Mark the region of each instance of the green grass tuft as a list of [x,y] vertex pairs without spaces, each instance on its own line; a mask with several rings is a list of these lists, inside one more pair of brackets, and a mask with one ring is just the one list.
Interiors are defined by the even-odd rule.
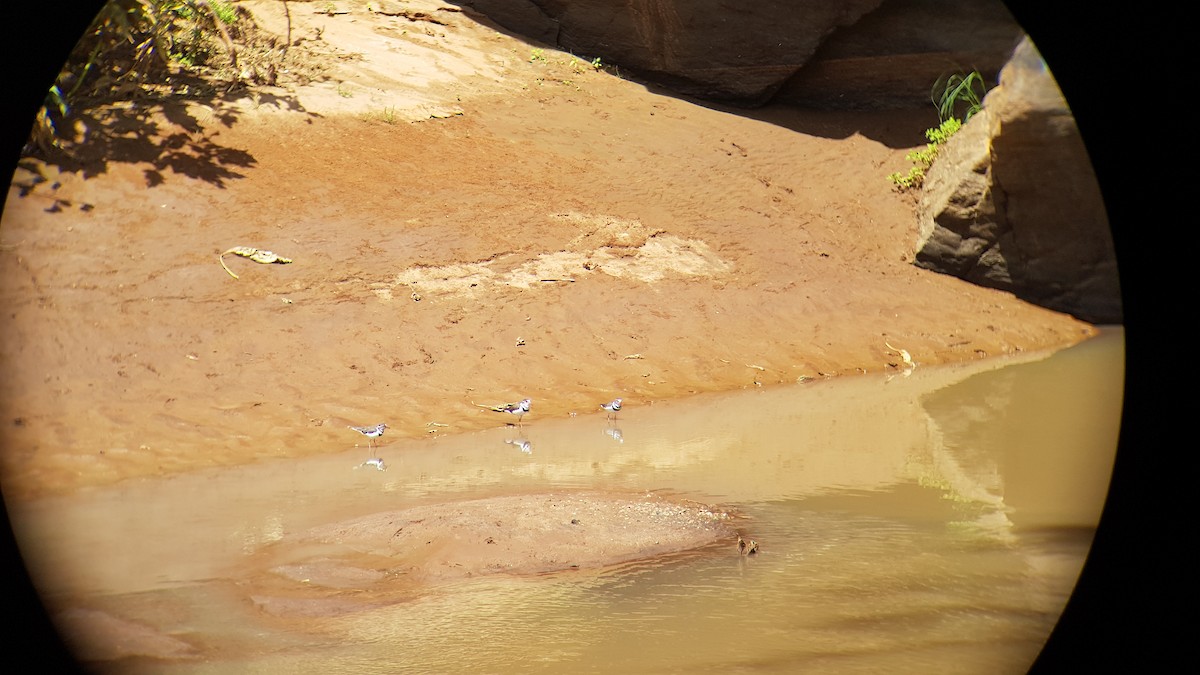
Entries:
[[[956,133],[960,130],[963,124],[982,109],[982,98],[986,92],[983,78],[977,70],[967,75],[955,74],[939,80],[933,87],[931,98],[939,112],[940,126],[925,131],[928,143],[924,149],[909,152],[905,158],[914,164],[907,172],[895,172],[886,177],[901,191],[918,188],[923,185],[926,173],[938,155],[941,147]],[[961,120],[957,115],[961,109]]]

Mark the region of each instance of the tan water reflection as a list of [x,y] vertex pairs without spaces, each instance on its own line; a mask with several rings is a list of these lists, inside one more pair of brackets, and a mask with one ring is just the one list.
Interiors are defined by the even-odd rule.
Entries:
[[[388,471],[354,467],[367,458],[362,450],[128,483],[72,497],[13,506],[12,519],[36,580],[66,628],[97,638],[83,641],[86,656],[102,660],[130,652],[157,655],[98,662],[111,672],[797,672],[1023,673],[1054,625],[1079,572],[1107,489],[1118,430],[1123,370],[1123,335],[1115,330],[1059,354],[914,370],[909,377],[872,375],[643,406],[628,405],[614,425],[600,412],[557,421],[530,416],[524,429],[499,428],[471,435],[382,444]],[[374,512],[449,499],[560,487],[662,490],[739,509],[764,550],[757,558],[738,557],[732,549],[589,574],[567,574],[535,579],[486,578],[445,586],[401,604],[321,618],[267,616],[249,600],[267,573],[248,566],[254,552],[308,527]]]

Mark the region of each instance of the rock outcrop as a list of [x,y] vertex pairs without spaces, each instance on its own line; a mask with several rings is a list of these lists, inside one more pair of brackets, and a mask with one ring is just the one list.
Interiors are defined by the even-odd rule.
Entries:
[[774,100],[823,107],[884,109],[899,106],[927,106],[931,83],[949,72],[978,70],[991,82],[1021,34],[1021,29],[999,0],[965,3],[948,0],[848,0],[832,3],[821,0],[768,0],[740,3],[706,0],[460,0],[504,28],[588,59],[598,57],[655,84],[685,95],[749,106]]
[[995,82],[1004,67],[1003,83],[989,95],[987,109],[966,125],[944,150],[926,182],[917,264],[983,285],[1008,290],[1028,300],[1094,322],[1121,322],[1122,314],[1115,258],[1105,210],[1087,153],[1061,93],[1019,25],[999,0],[964,3],[953,0],[849,0],[835,4],[816,0],[766,0],[746,3],[700,0],[460,0],[504,28],[588,59],[598,57],[649,82],[687,96],[748,106],[777,102],[824,108],[889,110],[930,106],[931,84],[949,73],[979,71],[986,82]]
[[984,109],[946,143],[926,178],[919,210],[919,229],[916,264],[987,286],[1007,290],[1028,301],[1096,323],[1118,323],[1123,320],[1115,251],[1102,196],[1089,158],[1069,108],[1031,40],[1024,39],[1000,74],[1000,85],[984,99]]

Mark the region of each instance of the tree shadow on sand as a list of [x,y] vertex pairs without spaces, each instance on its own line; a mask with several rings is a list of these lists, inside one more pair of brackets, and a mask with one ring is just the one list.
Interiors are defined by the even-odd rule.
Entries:
[[[47,211],[57,212],[77,205],[53,195],[60,184],[49,176],[64,173],[75,173],[86,179],[107,173],[114,164],[141,165],[146,187],[153,188],[163,184],[173,175],[201,181],[224,190],[231,181],[245,177],[246,171],[258,163],[248,150],[222,144],[218,139],[220,127],[231,128],[242,118],[243,106],[269,107],[315,115],[304,110],[296,98],[258,90],[248,97],[243,90],[241,99],[233,94],[209,97],[193,97],[185,100],[127,101],[81,111],[69,118],[76,135],[71,143],[61,143],[48,149],[29,146],[18,163],[20,170],[12,182],[21,198],[36,192],[52,201]],[[78,207],[88,211],[91,206],[84,204]]]
[[256,159],[247,151],[221,144],[212,130],[210,120],[226,128],[232,128],[242,115],[240,105],[272,106],[293,111],[305,112],[296,99],[290,96],[279,96],[258,91],[251,99],[194,98],[186,101],[165,101],[147,104],[134,102],[86,111],[77,116],[77,123],[88,131],[72,153],[51,153],[43,158],[46,163],[55,164],[62,170],[77,172],[88,178],[105,173],[111,163],[149,164],[144,171],[147,187],[154,187],[165,182],[167,171],[224,188],[229,180],[244,177],[242,170],[255,166]]
[[[110,47],[101,60],[81,40],[48,96],[18,162],[19,170],[12,183],[22,198],[33,193],[52,200],[48,212],[75,206],[53,194],[59,186],[52,176],[72,172],[86,179],[107,173],[115,163],[141,166],[147,188],[163,185],[172,175],[203,181],[223,190],[258,162],[249,151],[219,142],[220,128],[232,128],[249,109],[273,108],[312,116],[295,97],[279,87],[280,72],[300,84],[323,78],[322,53],[311,50],[312,39],[277,36],[259,29],[248,12],[239,9],[237,21],[223,31],[226,41],[207,66],[184,66],[131,53],[126,43],[104,36]],[[95,26],[101,25],[103,16],[93,24],[92,41],[98,40]]]

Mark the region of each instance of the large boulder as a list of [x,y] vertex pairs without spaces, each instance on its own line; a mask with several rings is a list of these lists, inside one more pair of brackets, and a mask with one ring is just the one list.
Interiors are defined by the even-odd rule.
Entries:
[[1115,252],[1103,199],[1089,158],[1072,115],[1058,87],[1032,42],[1027,38],[1020,43],[1001,72],[999,85],[984,98],[984,108],[944,145],[925,182],[918,210],[919,226],[916,260],[918,265],[987,286],[1010,291],[1028,301],[1098,323],[1119,323],[1123,320]]
[[763,0],[737,3],[715,0],[459,0],[508,30],[590,59],[595,57],[681,94],[742,105],[758,105],[774,100],[841,108],[886,108],[900,106],[928,106],[931,84],[950,72],[978,70],[991,81],[1021,34],[1021,29],[999,0],[963,3],[952,0]]

